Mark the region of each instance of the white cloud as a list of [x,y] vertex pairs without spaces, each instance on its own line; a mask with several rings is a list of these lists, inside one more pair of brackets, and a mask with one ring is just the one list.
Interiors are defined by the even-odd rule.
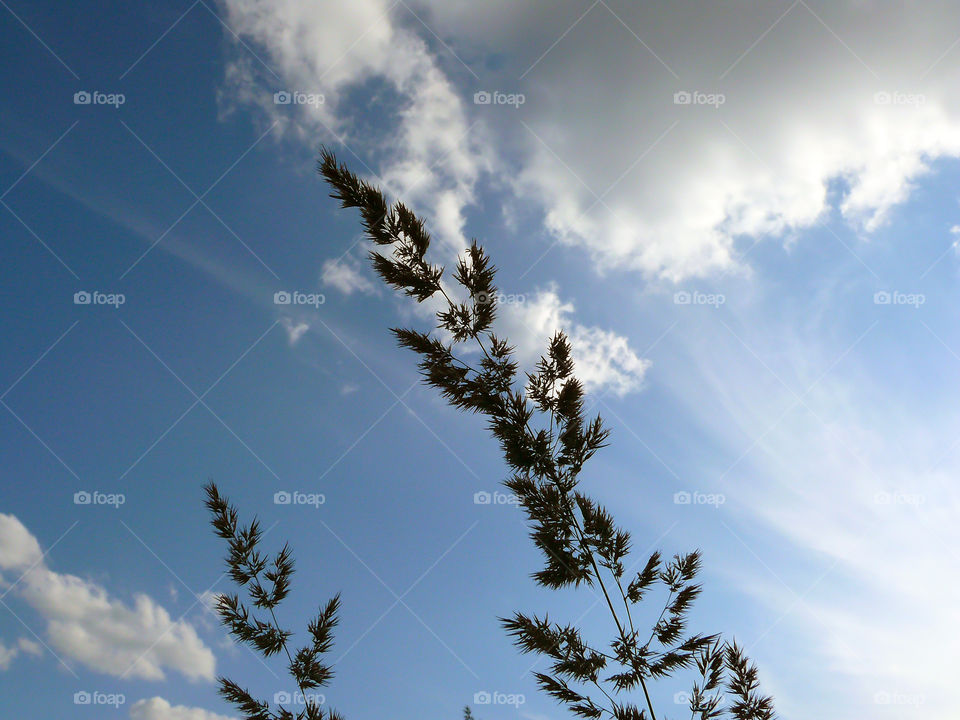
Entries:
[[629,344],[627,338],[611,331],[593,327],[586,327],[572,324],[571,337],[579,377],[588,389],[605,388],[620,397],[640,389],[645,374],[651,364],[649,360],[639,357]]
[[350,259],[345,258],[338,260],[329,259],[322,264],[321,279],[325,284],[330,285],[346,295],[351,295],[355,292],[369,294],[374,292],[375,286],[371,280],[361,274],[358,263]]
[[[228,21],[244,37],[255,42],[282,80],[258,70],[271,83],[327,93],[323,106],[277,107],[254,81],[255,61],[241,54],[228,75],[240,101],[254,102],[296,127],[312,145],[327,126],[362,152],[384,153],[382,177],[394,191],[428,214],[434,229],[454,250],[462,244],[463,211],[475,198],[475,184],[484,171],[495,168],[525,205],[539,203],[547,228],[561,242],[586,248],[601,268],[631,269],[673,281],[737,266],[738,239],[789,234],[809,227],[835,208],[860,233],[876,231],[938,157],[960,157],[960,101],[954,92],[959,71],[949,55],[960,10],[954,3],[882,4],[857,1],[796,3],[786,9],[760,2],[706,5],[693,25],[683,5],[661,8],[645,3],[597,3],[585,11],[580,2],[562,0],[546,14],[521,3],[494,2],[474,7],[437,0],[410,3],[431,30],[426,30],[404,5],[390,7],[386,0],[367,0],[347,6],[280,0],[227,0]],[[389,129],[369,138],[345,100],[346,91],[371,81],[386,82],[399,97],[400,112],[384,112],[383,93],[376,95],[376,109]],[[522,109],[464,103],[478,88],[524,92]],[[723,105],[674,104],[678,91],[723,94]],[[447,47],[431,52],[434,31]],[[501,60],[490,67],[481,60],[492,54]],[[834,182],[844,187],[838,196],[828,192]]]
[[[522,371],[531,369],[546,351],[551,337],[559,330],[564,331],[570,340],[576,375],[582,381],[587,392],[611,392],[619,397],[641,390],[645,374],[652,363],[636,353],[625,336],[594,326],[583,325],[575,321],[575,305],[562,299],[556,284],[552,283],[547,288],[528,293],[502,294],[497,297],[496,319],[493,328],[494,334],[509,341],[515,351],[514,356]],[[398,310],[407,317],[420,321],[435,322],[437,312],[448,308],[446,299],[438,294],[418,304],[401,303]],[[445,287],[447,295],[456,302],[464,301],[461,286]],[[439,337],[445,342],[451,342],[453,338],[443,331],[439,331]],[[463,348],[464,352],[480,352],[468,342]]]
[[[132,607],[110,596],[104,588],[94,582],[72,575],[55,572],[37,560],[40,554],[38,542],[15,516],[0,514],[0,555],[5,569],[26,571],[15,591],[46,620],[48,640],[52,648],[92,669],[109,674],[157,680],[165,678],[165,669],[173,669],[192,679],[213,679],[215,659],[191,625],[182,620],[172,620],[167,610],[143,593],[134,595]],[[20,648],[27,653],[36,649],[29,642]]]
[[40,657],[42,654],[42,647],[40,644],[21,636],[17,641],[17,645],[8,647],[0,640],[0,671],[7,671],[15,658],[22,653],[35,657]]
[[11,569],[22,570],[40,561],[42,553],[38,542],[20,522],[15,516],[0,513],[0,569],[7,570]]
[[527,296],[520,296],[498,304],[498,330],[516,346],[517,357],[521,364],[529,366],[545,352],[549,339],[558,330],[563,329],[570,338],[577,375],[588,392],[608,391],[620,396],[639,390],[651,361],[638,356],[625,337],[604,329],[582,325],[573,321],[574,309],[572,302],[562,302],[555,285]]
[[[603,268],[630,268],[675,280],[733,266],[737,236],[771,236],[811,226],[833,206],[860,232],[869,233],[881,225],[935,158],[960,156],[960,104],[954,91],[959,72],[954,56],[937,57],[953,48],[960,7],[947,3],[806,2],[781,7],[759,2],[706,4],[693,23],[684,4],[661,7],[646,3],[599,3],[588,9],[572,1],[556,3],[548,16],[521,4],[503,2],[474,7],[430,0],[428,21],[460,51],[493,52],[507,58],[500,82],[527,95],[518,123],[515,112],[488,112],[501,145],[520,146],[515,185],[520,197],[540,199],[549,229],[564,242],[586,248]],[[676,91],[722,93],[726,102],[718,107],[673,103]],[[840,197],[831,197],[827,187],[835,180],[846,186]]]
[[7,647],[0,641],[0,671],[7,671],[15,658],[20,653],[16,647]]
[[181,705],[173,706],[167,701],[160,697],[140,700],[130,707],[130,720],[236,720],[230,716],[218,714],[199,708],[185,706]]
[[43,651],[41,644],[29,639],[25,637],[18,638],[18,649],[24,653],[35,657],[39,657],[42,655]]
[[302,337],[309,329],[310,325],[305,322],[296,322],[288,317],[281,317],[280,322],[287,334],[288,341],[291,346],[296,345]]
[[[314,147],[320,138],[382,153],[380,178],[387,191],[402,197],[412,206],[427,212],[438,237],[455,253],[466,244],[462,234],[463,208],[473,200],[475,183],[490,161],[478,129],[471,129],[460,97],[423,40],[398,21],[398,14],[415,21],[403,5],[392,5],[384,0],[359,0],[347,4],[327,2],[305,3],[294,0],[226,0],[227,23],[263,56],[270,72],[250,57],[247,49],[239,45],[226,73],[229,101],[256,105],[285,129],[298,135]],[[377,92],[377,98],[392,97],[392,102],[377,107],[389,124],[387,137],[375,136],[369,122],[357,123],[356,107],[345,100],[349,92],[369,91],[369,84],[385,83],[391,92]],[[274,105],[272,92],[283,89],[324,95],[324,103],[317,105]]]

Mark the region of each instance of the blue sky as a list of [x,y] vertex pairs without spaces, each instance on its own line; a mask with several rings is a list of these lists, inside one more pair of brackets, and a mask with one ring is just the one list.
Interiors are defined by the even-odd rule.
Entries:
[[[590,398],[613,432],[611,445],[593,460],[583,484],[632,531],[637,552],[704,550],[704,593],[693,616],[698,629],[730,633],[749,649],[784,718],[952,718],[957,598],[958,420],[953,389],[960,365],[958,274],[960,115],[955,7],[866,8],[860,3],[752,4],[701,11],[681,3],[659,10],[615,2],[513,3],[300,3],[278,0],[76,6],[4,0],[1,14],[0,219],[3,247],[0,563],[0,707],[6,715],[202,720],[237,716],[216,694],[214,675],[235,677],[266,698],[290,689],[281,667],[230,644],[207,605],[210,594],[230,589],[202,505],[201,483],[213,478],[244,512],[262,518],[270,545],[292,544],[299,568],[280,620],[301,629],[318,604],[340,591],[344,603],[333,654],[338,676],[324,696],[347,717],[455,717],[483,691],[523,697],[523,703],[474,706],[479,720],[556,718],[563,710],[536,692],[532,658],[516,654],[495,619],[519,609],[576,621],[603,639],[610,623],[591,591],[544,593],[528,579],[540,563],[515,506],[476,503],[475,493],[496,491],[505,469],[478,419],[460,415],[418,382],[414,357],[395,348],[387,327],[425,324],[430,312],[389,294],[368,269],[356,213],[338,209],[314,171],[317,145],[325,142],[352,168],[421,212],[433,234],[436,260],[449,263],[470,237],[479,237],[500,269],[501,325],[528,364],[557,326],[570,332]],[[690,684],[685,677],[656,686],[667,716],[683,714],[673,695]],[[282,490],[323,495],[317,506],[275,504]],[[315,306],[276,304],[275,292],[321,294]],[[100,706],[76,704],[75,693],[99,693]],[[77,504],[75,495],[97,491],[97,502]]]

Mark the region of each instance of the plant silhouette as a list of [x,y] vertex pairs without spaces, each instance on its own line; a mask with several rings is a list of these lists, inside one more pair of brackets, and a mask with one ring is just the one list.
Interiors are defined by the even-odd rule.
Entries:
[[[344,208],[358,208],[365,233],[377,248],[369,253],[374,269],[387,285],[420,302],[440,299],[434,330],[392,329],[399,344],[417,353],[423,380],[457,408],[484,416],[511,473],[504,483],[516,496],[526,514],[533,543],[541,551],[543,567],[532,574],[536,583],[551,590],[584,585],[599,591],[610,614],[612,635],[604,644],[585,638],[581,628],[519,611],[500,621],[520,652],[538,654],[550,660],[548,671],[534,673],[540,688],[579,717],[624,720],[658,720],[648,685],[687,670],[696,676],[688,696],[691,720],[726,717],[738,720],[774,720],[773,698],[760,693],[757,670],[739,645],[716,634],[690,633],[688,614],[702,587],[696,581],[703,561],[699,550],[664,558],[658,550],[627,572],[632,535],[617,525],[610,513],[581,489],[581,473],[588,460],[608,443],[609,433],[600,416],[586,417],[583,385],[576,377],[570,341],[562,331],[554,334],[534,370],[521,376],[510,342],[491,331],[496,315],[495,268],[481,246],[474,240],[451,274],[456,286],[444,287],[445,268],[426,259],[430,238],[423,221],[401,202],[389,203],[380,190],[355,175],[326,148],[321,148],[318,169]],[[285,545],[271,564],[256,549],[261,536],[256,521],[241,529],[235,511],[213,485],[206,486],[215,531],[230,544],[228,567],[233,580],[247,589],[254,606],[268,611],[269,618],[253,618],[237,596],[222,596],[217,610],[233,635],[267,657],[283,651],[289,660],[288,669],[302,691],[328,683],[333,671],[320,660],[330,646],[340,598],[329,601],[308,628],[313,641],[293,655],[288,648],[289,632],[279,627],[273,609],[288,593],[293,558]],[[281,707],[274,711],[232,682],[221,677],[221,693],[251,720],[339,717],[308,702],[296,716]],[[663,598],[651,628],[634,623],[642,606],[649,607],[657,593]],[[464,720],[473,719],[467,706]]]

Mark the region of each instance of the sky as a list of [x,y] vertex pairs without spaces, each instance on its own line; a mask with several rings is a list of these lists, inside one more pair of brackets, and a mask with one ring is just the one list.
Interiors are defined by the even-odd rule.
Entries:
[[[302,632],[319,605],[340,591],[343,604],[332,657],[337,672],[322,701],[347,717],[455,718],[468,703],[479,720],[553,720],[566,712],[535,688],[536,657],[518,655],[496,620],[517,610],[580,623],[591,637],[608,638],[611,622],[593,591],[547,592],[529,578],[540,565],[520,511],[498,485],[507,472],[481,421],[450,408],[418,379],[415,358],[394,346],[388,327],[429,327],[431,310],[389,292],[370,270],[356,211],[340,209],[314,170],[319,145],[425,218],[436,262],[452,263],[471,238],[480,239],[499,269],[498,325],[528,368],[556,328],[569,333],[589,406],[605,418],[613,436],[584,472],[582,486],[632,532],[636,558],[702,549],[704,592],[691,618],[697,629],[733,636],[750,652],[782,718],[954,719],[959,610],[960,419],[953,390],[960,367],[960,96],[960,6],[946,2],[535,2],[218,0],[78,4],[0,0],[0,230],[4,261],[0,266],[0,710],[4,716],[208,720],[239,717],[216,693],[216,676],[227,675],[267,699],[293,691],[282,666],[231,642],[211,608],[213,596],[232,588],[203,506],[202,484],[212,478],[248,518],[261,518],[268,548],[290,541],[297,563],[292,595],[279,609],[281,622]],[[692,677],[656,683],[657,716],[681,717]]]

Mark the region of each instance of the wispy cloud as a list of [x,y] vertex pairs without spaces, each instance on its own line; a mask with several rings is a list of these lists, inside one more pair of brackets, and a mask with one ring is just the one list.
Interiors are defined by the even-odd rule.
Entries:
[[332,287],[349,296],[356,292],[367,294],[372,294],[376,287],[372,281],[362,274],[359,263],[348,257],[338,259],[331,259],[324,262],[321,271],[321,279],[324,284]]
[[[721,454],[694,458],[686,470],[725,495],[737,535],[724,537],[744,560],[729,565],[730,580],[768,608],[771,624],[752,642],[762,642],[765,671],[776,679],[778,698],[801,714],[826,710],[798,687],[820,687],[832,717],[898,717],[906,705],[921,706],[926,718],[952,718],[954,670],[960,660],[960,644],[942,633],[959,619],[952,598],[960,595],[957,517],[960,501],[953,479],[959,470],[955,450],[960,427],[946,399],[882,389],[910,385],[911,375],[921,371],[936,388],[941,370],[935,361],[920,369],[888,353],[877,367],[880,325],[889,306],[878,306],[876,317],[865,317],[844,334],[827,325],[833,317],[811,306],[797,325],[752,312],[748,328],[735,313],[702,321],[677,334],[675,361],[658,367],[657,382],[665,385],[683,408],[683,420]],[[938,341],[913,334],[901,347],[912,357],[939,358]],[[833,684],[843,685],[839,696],[826,690]],[[803,638],[801,650],[789,638]]]
[[5,671],[9,669],[15,658],[21,654],[26,654],[35,657],[41,656],[43,652],[41,645],[25,637],[20,637],[15,645],[9,646],[0,641],[0,671]]
[[[263,52],[269,72],[239,44],[227,70],[225,103],[259,108],[283,130],[300,137],[313,148],[319,139],[344,142],[355,160],[357,154],[378,153],[379,180],[386,191],[429,213],[438,239],[455,252],[465,245],[463,231],[465,207],[474,201],[476,181],[491,165],[490,143],[481,142],[482,130],[470,123],[460,94],[425,42],[397,18],[414,19],[405,5],[369,0],[343,5],[306,4],[292,0],[270,0],[256,4],[238,0],[224,2],[228,22],[240,36]],[[371,79],[386,83],[397,96],[384,137],[362,137],[370,129],[358,130],[357,108],[346,100],[351,91],[360,91]],[[321,96],[323,101],[276,103],[275,91]]]
[[140,700],[131,706],[129,716],[131,720],[236,720],[232,717],[215,713],[199,708],[180,705],[171,705],[166,699],[156,696],[151,698]]
[[280,322],[287,335],[289,346],[295,346],[309,329],[311,325],[302,321],[295,321],[285,316],[280,318]]
[[210,680],[214,677],[215,658],[190,624],[183,620],[173,620],[168,611],[145,594],[135,594],[132,607],[110,596],[105,588],[89,580],[51,570],[42,555],[38,541],[14,515],[0,514],[0,569],[22,575],[13,590],[46,620],[48,641],[55,651],[92,669],[115,676],[159,680],[166,677],[165,670],[172,669],[189,678]]
[[573,302],[562,300],[557,287],[553,285],[526,295],[504,296],[503,302],[498,303],[498,328],[515,343],[518,358],[525,366],[531,366],[545,351],[549,340],[557,330],[564,330],[571,339],[577,375],[589,392],[607,391],[619,396],[638,391],[642,386],[644,377],[651,364],[649,360],[641,357],[631,346],[627,338],[614,332],[594,326],[583,325],[575,320],[575,308]]

